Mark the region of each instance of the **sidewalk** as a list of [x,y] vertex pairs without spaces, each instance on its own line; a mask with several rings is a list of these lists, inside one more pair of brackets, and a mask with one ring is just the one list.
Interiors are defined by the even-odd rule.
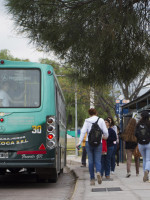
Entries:
[[136,177],[134,164],[132,164],[131,169],[131,176],[130,178],[126,178],[126,164],[124,163],[120,163],[120,165],[116,167],[115,174],[111,175],[111,179],[107,181],[104,177],[101,185],[96,182],[95,186],[90,186],[90,183],[88,167],[84,168],[80,167],[81,163],[81,158],[77,156],[70,156],[68,154],[67,159],[67,166],[76,174],[77,178],[77,180],[74,192],[72,197],[71,200],[124,200],[146,200],[150,199],[150,183],[148,182],[143,182],[143,171],[141,166],[140,169],[140,175]]

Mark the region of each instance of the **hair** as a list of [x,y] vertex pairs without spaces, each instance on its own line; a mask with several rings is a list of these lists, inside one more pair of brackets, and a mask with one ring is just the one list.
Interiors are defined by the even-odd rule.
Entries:
[[128,123],[123,133],[125,137],[125,139],[124,140],[128,142],[137,142],[137,140],[135,136],[136,121],[134,118],[131,118]]
[[120,133],[120,128],[117,124],[117,129]]
[[148,124],[146,125],[150,126],[149,116],[149,112],[147,111],[143,111],[141,114],[141,118],[137,125],[142,124]]
[[93,115],[97,115],[97,112],[95,108],[90,108],[88,111],[89,115],[92,116]]
[[115,123],[112,117],[107,117],[108,120],[111,119],[110,126],[114,126],[115,124]]
[[110,127],[110,123],[111,124],[109,119],[108,118],[103,120],[106,121],[109,123],[109,127]]

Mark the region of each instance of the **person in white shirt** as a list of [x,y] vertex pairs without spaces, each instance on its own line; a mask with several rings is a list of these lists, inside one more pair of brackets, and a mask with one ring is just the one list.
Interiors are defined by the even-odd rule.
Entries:
[[92,108],[88,110],[88,112],[90,116],[89,118],[85,119],[85,121],[81,130],[81,134],[79,140],[79,142],[76,147],[78,148],[81,144],[86,133],[87,131],[86,144],[86,149],[88,156],[89,171],[90,175],[90,181],[91,185],[95,185],[95,180],[94,167],[96,168],[97,178],[99,184],[103,183],[102,182],[102,178],[100,173],[101,169],[101,162],[102,144],[102,140],[100,143],[97,147],[93,146],[91,146],[88,142],[88,136],[92,126],[92,123],[95,123],[98,120],[98,122],[98,124],[101,129],[103,133],[103,138],[105,138],[105,140],[108,136],[108,130],[104,121],[102,118],[99,118],[99,121],[97,116],[97,112],[96,109]]

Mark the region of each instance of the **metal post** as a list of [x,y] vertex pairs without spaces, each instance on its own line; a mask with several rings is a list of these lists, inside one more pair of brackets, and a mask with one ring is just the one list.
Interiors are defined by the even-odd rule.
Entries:
[[[77,124],[77,83],[75,83],[75,144],[76,146],[78,142],[77,139],[77,129],[78,125]],[[78,149],[76,148],[75,147],[76,151],[76,156],[78,156]]]
[[94,108],[94,88],[92,87],[90,87],[90,108]]
[[[119,114],[120,124],[120,129],[122,133],[123,131],[123,119],[122,106],[121,108],[122,104],[122,100],[120,100]],[[120,145],[121,147],[120,156],[121,162],[124,162],[124,153],[123,146],[123,142],[122,140]]]

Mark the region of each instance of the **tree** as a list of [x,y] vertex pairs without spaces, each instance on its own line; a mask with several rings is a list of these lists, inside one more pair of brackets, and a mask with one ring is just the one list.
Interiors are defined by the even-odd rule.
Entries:
[[149,54],[150,40],[148,28],[149,28],[149,0],[64,0],[38,0],[34,1],[26,0],[22,1],[18,0],[6,0],[9,11],[13,16],[13,18],[18,26],[20,32],[26,33],[26,36],[40,48],[45,51],[49,51],[54,50],[57,55],[69,62],[76,77],[88,84],[94,84],[99,85],[117,82],[122,82],[127,85],[137,76],[146,69],[148,69],[150,61]]
[[[40,62],[44,64],[50,64],[54,69],[60,85],[64,95],[66,102],[67,119],[67,123],[68,129],[76,127],[75,126],[75,91],[76,89],[74,80],[72,78],[66,69],[65,66],[60,66],[60,64],[52,60],[46,58],[44,59],[40,59]],[[88,90],[87,86],[81,86],[80,82],[78,85],[77,83],[77,102],[78,112],[77,110],[78,118],[78,127],[81,127],[83,124],[85,118],[88,117],[88,111],[90,103],[89,104],[89,99],[90,99]]]
[[29,62],[29,59],[22,59],[16,58],[12,55],[11,54],[9,50],[7,49],[4,49],[0,50],[0,59],[2,59],[14,61],[24,61]]
[[[40,59],[40,62],[44,64],[50,64],[52,65],[54,69],[65,97],[66,102],[67,118],[67,123],[68,129],[71,128],[75,127],[75,91],[77,91],[77,104],[78,112],[77,110],[78,118],[78,127],[82,127],[84,120],[89,117],[88,114],[88,110],[90,107],[90,89],[88,86],[84,85],[79,82],[76,84],[77,88],[75,87],[75,83],[73,78],[68,73],[65,66],[60,66],[60,64],[54,61],[50,60],[46,58],[47,59]],[[95,107],[100,117],[105,118],[109,116],[114,116],[115,114],[115,99],[110,93],[111,88],[105,86],[105,87],[98,88],[100,87],[95,88]]]
[[121,90],[123,95],[124,95],[125,99],[127,99],[131,101],[132,101],[132,100],[137,98],[142,88],[143,88],[150,85],[150,82],[146,83],[146,79],[149,78],[150,74],[150,69],[148,69],[143,72],[137,77],[133,80],[129,82],[122,81],[121,80],[118,84]]

